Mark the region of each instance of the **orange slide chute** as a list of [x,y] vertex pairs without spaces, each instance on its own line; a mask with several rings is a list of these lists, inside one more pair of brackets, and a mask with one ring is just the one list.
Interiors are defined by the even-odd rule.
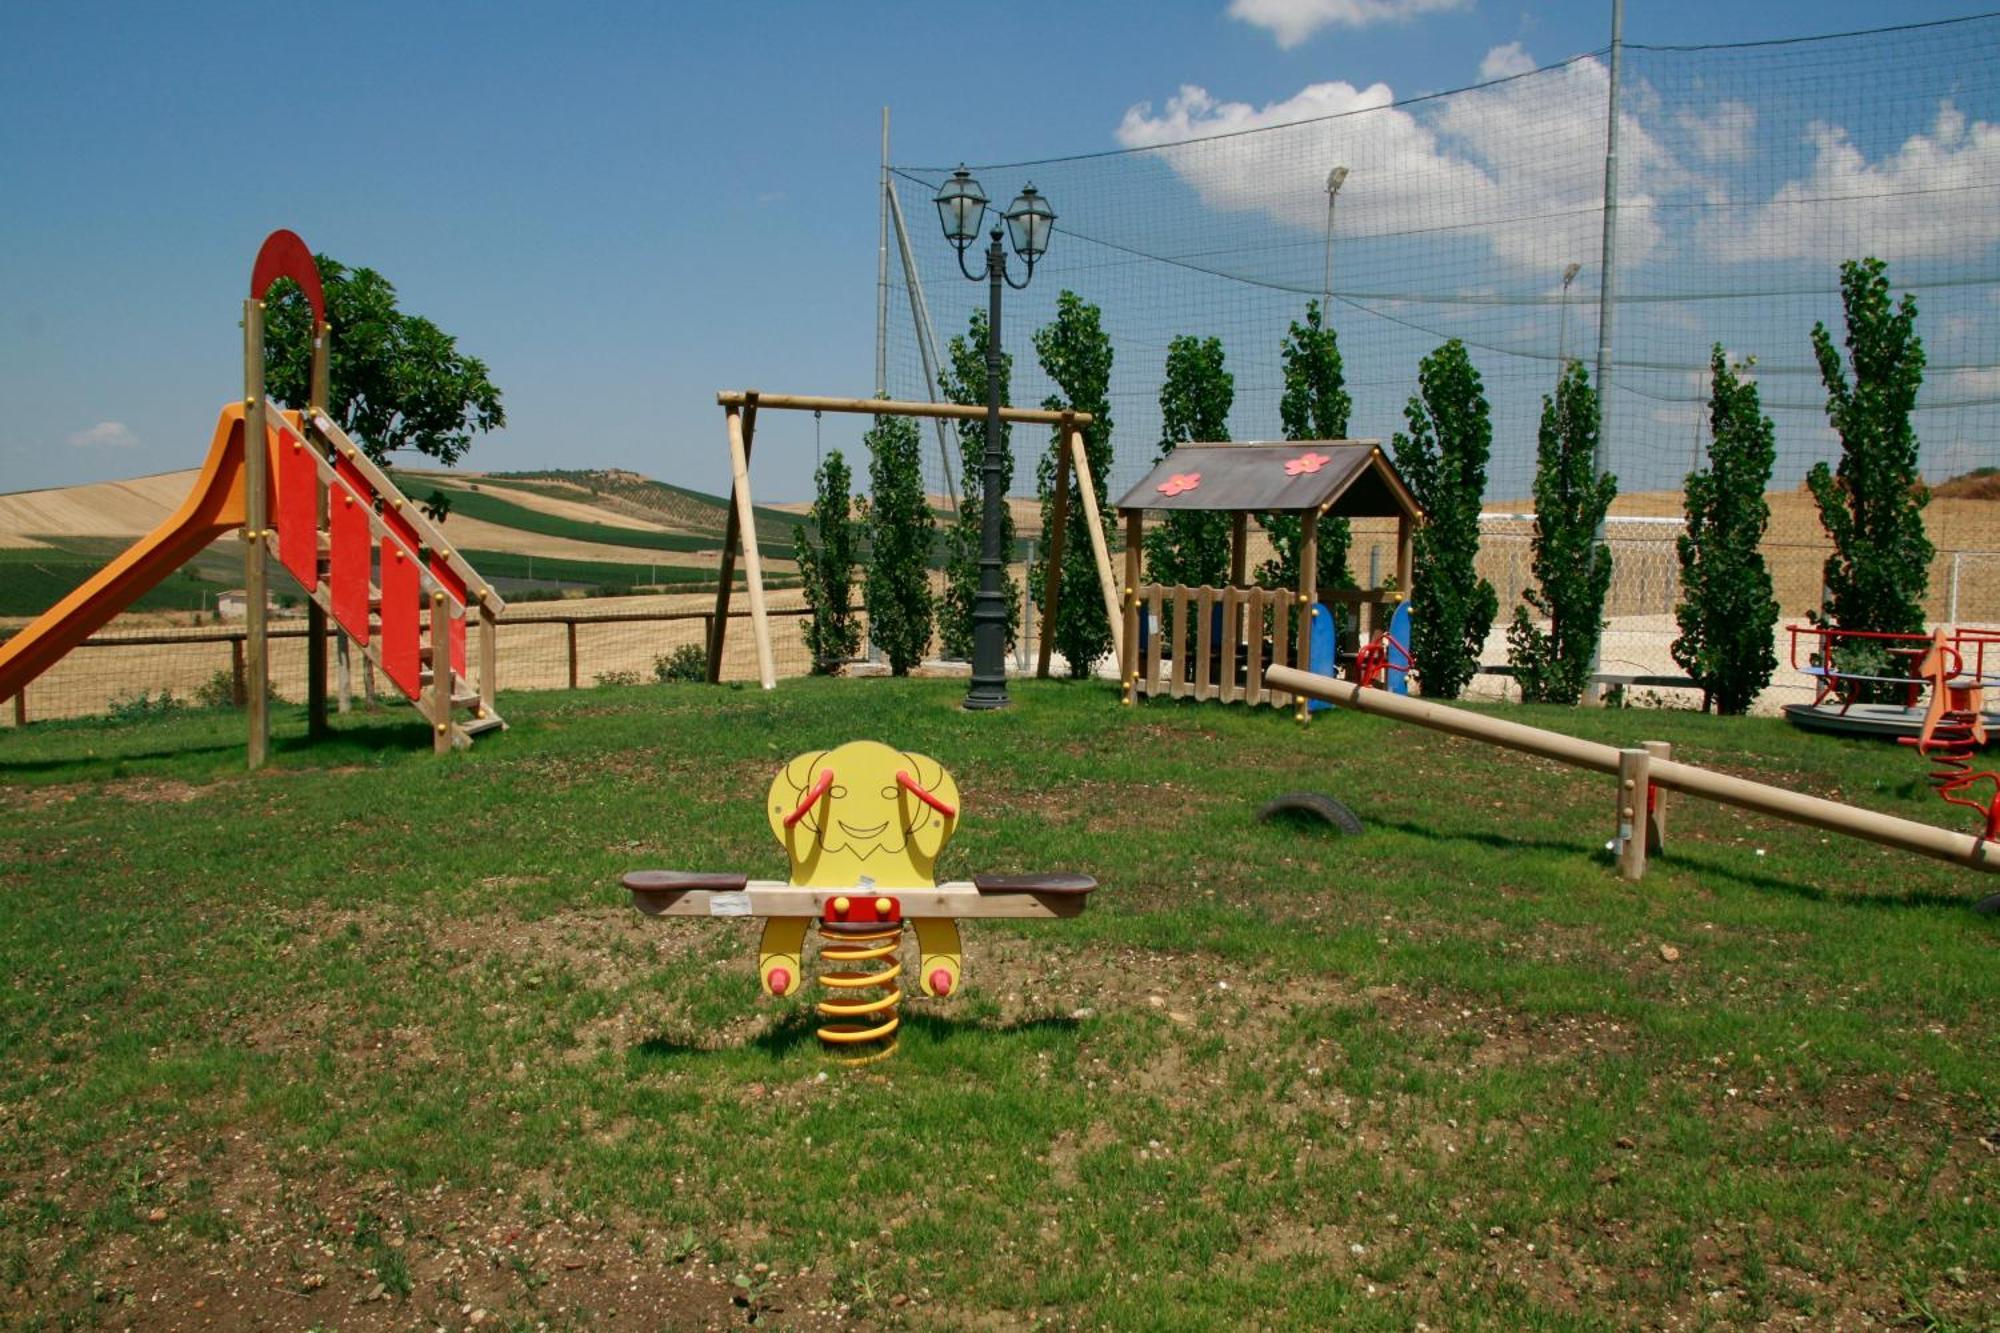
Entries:
[[[148,534],[0,647],[0,699],[11,697],[217,538],[245,523],[244,408],[240,402],[224,407],[197,483],[181,507]],[[274,428],[267,431],[266,448],[275,454],[277,436]],[[277,478],[275,461],[266,475]]]

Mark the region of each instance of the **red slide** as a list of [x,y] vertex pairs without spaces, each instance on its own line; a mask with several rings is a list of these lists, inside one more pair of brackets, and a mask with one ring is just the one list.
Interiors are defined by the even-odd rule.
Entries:
[[[0,701],[12,696],[216,539],[245,523],[245,475],[243,449],[243,406],[239,401],[224,408],[195,488],[175,513],[70,594],[0,646]],[[275,432],[267,441],[267,448],[275,448]],[[268,476],[276,477],[275,462]]]

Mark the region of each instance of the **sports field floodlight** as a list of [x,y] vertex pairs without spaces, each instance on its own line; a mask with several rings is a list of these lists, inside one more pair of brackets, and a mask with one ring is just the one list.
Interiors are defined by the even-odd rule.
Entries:
[[1003,286],[1026,289],[1038,261],[1048,249],[1056,214],[1030,182],[1001,216],[1013,248],[1026,270],[1018,283],[1009,270],[1002,225],[992,226],[983,271],[974,273],[965,257],[983,222],[989,198],[962,164],[939,189],[934,199],[946,238],[954,245],[962,274],[970,280],[989,284],[986,359],[987,407],[981,477],[981,522],[978,588],[972,613],[973,647],[971,680],[964,706],[972,710],[998,709],[1008,705],[1005,666],[1008,602],[1005,593],[1001,478],[1007,460],[1001,427],[1001,307]]
[[1015,253],[1031,268],[1047,249],[1055,216],[1046,201],[1029,182],[1004,216]]
[[988,199],[983,190],[962,164],[939,190],[934,200],[944,232],[962,255],[969,244],[976,240],[988,206]]

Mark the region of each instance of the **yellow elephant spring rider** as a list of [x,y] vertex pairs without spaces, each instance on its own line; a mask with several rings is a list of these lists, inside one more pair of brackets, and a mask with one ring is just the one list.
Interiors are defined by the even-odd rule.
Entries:
[[791,996],[801,985],[807,923],[818,922],[824,995],[817,1003],[820,1040],[833,1046],[877,1045],[882,1055],[893,1047],[903,992],[900,949],[906,923],[914,926],[922,994],[942,999],[958,989],[961,972],[960,918],[1058,918],[1079,915],[1097,884],[1083,875],[975,876],[970,881],[936,882],[935,863],[958,826],[961,804],[956,782],[936,760],[871,741],[859,741],[797,756],[777,771],[765,805],[771,827],[790,860],[786,881],[751,880],[740,874],[641,869],[622,879],[639,910],[650,915],[764,918],[759,961],[760,985],[773,996]]

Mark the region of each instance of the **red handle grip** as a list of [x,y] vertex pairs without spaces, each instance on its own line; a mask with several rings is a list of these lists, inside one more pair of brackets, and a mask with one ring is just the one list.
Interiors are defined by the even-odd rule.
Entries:
[[898,783],[913,794],[918,799],[947,818],[955,818],[957,809],[921,787],[907,771],[899,770],[896,775]]
[[833,784],[834,775],[831,769],[821,771],[818,779],[801,802],[783,821],[784,828],[790,829],[795,826],[815,804],[825,797]]

